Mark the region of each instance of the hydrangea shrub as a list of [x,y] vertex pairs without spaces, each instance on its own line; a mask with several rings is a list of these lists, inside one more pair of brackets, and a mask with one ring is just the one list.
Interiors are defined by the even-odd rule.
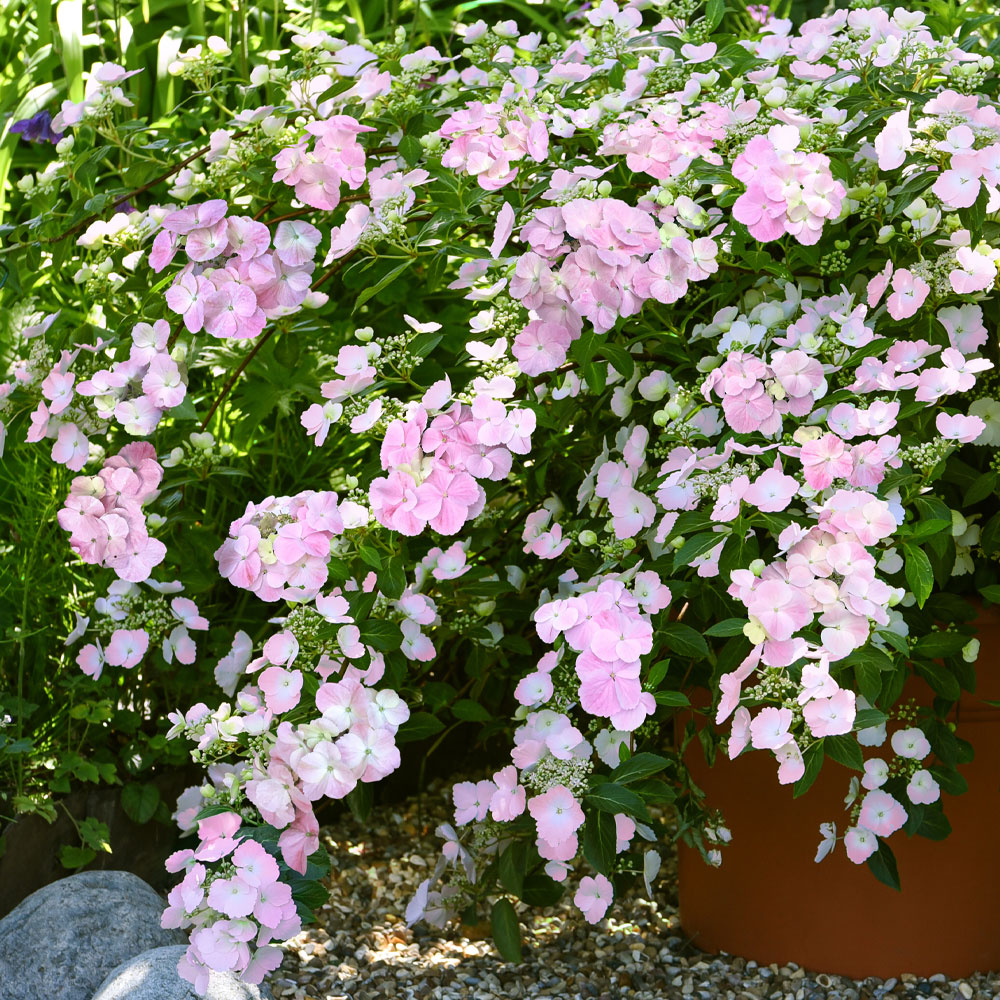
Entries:
[[[400,766],[400,745],[469,721],[510,746],[492,780],[456,783],[441,859],[406,914],[438,925],[488,904],[501,951],[518,954],[515,901],[545,906],[570,889],[585,920],[599,921],[629,881],[655,882],[666,807],[676,810],[677,833],[717,865],[730,834],[683,769],[685,745],[772,755],[777,781],[805,793],[823,766],[845,767],[846,814],[823,825],[817,861],[838,846],[889,884],[898,882],[890,842],[900,830],[937,838],[948,832],[941,794],[961,792],[969,746],[945,719],[961,692],[975,687],[974,598],[1000,600],[996,361],[1000,123],[992,47],[968,25],[862,4],[794,27],[761,7],[729,13],[722,2],[603,3],[572,12],[564,38],[510,22],[464,24],[452,49],[297,33],[276,58],[261,52],[244,80],[221,38],[181,53],[173,68],[202,109],[197,140],[127,118],[133,74],[107,62],[91,67],[85,98],[24,129],[58,141],[50,167],[17,183],[37,217],[14,229],[24,349],[2,389],[4,423],[75,474],[57,518],[71,550],[111,585],[72,636],[84,674],[133,670],[150,657],[193,664],[208,621],[190,595],[209,590],[191,537],[205,538],[227,596],[211,613],[232,647],[213,664],[219,703],[178,706],[171,731],[207,769],[206,784],[182,795],[176,819],[198,842],[167,862],[179,876],[164,921],[191,933],[181,972],[201,992],[214,968],[258,982],[281,961],[278,947],[323,900],[317,803],[344,798],[363,813],[373,784]],[[92,168],[118,150],[162,164],[138,169],[136,186],[99,191]],[[291,496],[261,490],[263,455],[295,485]],[[74,273],[74,299],[57,302],[44,277],[54,269]],[[713,710],[696,724],[689,694],[707,690]],[[199,506],[205,481],[226,481],[218,504]],[[256,635],[237,627],[249,605],[258,609]],[[514,725],[494,714],[508,696]],[[932,693],[913,701],[912,676]]]

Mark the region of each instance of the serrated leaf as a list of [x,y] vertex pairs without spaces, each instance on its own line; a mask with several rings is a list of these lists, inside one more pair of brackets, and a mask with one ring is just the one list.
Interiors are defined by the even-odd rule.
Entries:
[[870,663],[860,662],[854,664],[854,670],[858,693],[870,702],[874,704],[880,694],[882,683],[880,671]]
[[491,914],[491,925],[495,944],[502,957],[509,962],[520,962],[522,953],[521,946],[521,930],[514,907],[508,899],[503,898],[498,900],[493,906]]
[[747,619],[739,618],[729,618],[719,622],[709,627],[704,634],[713,637],[729,637],[735,635],[743,634],[743,630],[747,623]]
[[631,378],[636,370],[634,360],[630,354],[619,346],[605,341],[598,342],[597,353],[606,358],[612,365],[626,380]]
[[861,748],[857,741],[852,735],[844,735],[826,736],[823,742],[823,748],[826,755],[837,762],[848,768],[859,771],[864,771],[864,760]]
[[387,273],[374,285],[364,289],[360,292],[352,310],[353,314],[363,305],[393,282],[416,262],[417,257],[412,257],[393,268]]
[[525,877],[521,899],[530,906],[541,907],[553,906],[560,900],[564,892],[563,886],[543,873],[534,873]]
[[585,797],[586,802],[600,810],[611,813],[624,813],[649,823],[649,818],[644,801],[637,793],[614,782],[603,782],[590,790]]
[[411,135],[404,135],[399,143],[398,149],[399,153],[410,167],[414,167],[419,162],[423,155],[423,148],[418,138]]
[[452,713],[459,719],[463,721],[482,722],[488,722],[492,717],[488,710],[483,706],[477,702],[470,699],[461,699],[451,706]]
[[618,784],[624,785],[641,780],[659,772],[668,766],[669,762],[666,758],[650,752],[643,752],[634,755],[621,763],[611,774],[612,781]]
[[658,630],[657,635],[670,650],[680,656],[693,657],[703,657],[708,655],[708,647],[703,636],[693,628],[680,622],[672,622],[665,625]]
[[144,824],[153,818],[160,801],[160,792],[153,784],[136,784],[124,785],[121,795],[121,803],[126,815],[136,823]]
[[589,815],[584,826],[582,845],[584,857],[595,870],[606,876],[612,871],[616,854],[617,839],[616,824],[613,814],[607,812],[597,811]]
[[956,677],[947,667],[933,660],[922,660],[914,665],[915,672],[929,683],[932,689],[943,698],[949,701],[956,701],[960,696],[960,686]]
[[59,852],[59,859],[62,866],[68,869],[73,869],[85,866],[94,860],[96,856],[96,852],[92,849],[84,846],[64,845]]
[[859,731],[880,726],[886,722],[888,717],[885,713],[877,709],[871,708],[866,709],[857,709],[853,727],[855,731]]
[[878,880],[898,891],[900,890],[900,881],[895,857],[891,849],[884,840],[880,840],[878,850],[868,858],[867,865]]
[[426,712],[413,713],[396,733],[395,740],[397,744],[425,739],[440,732],[445,728],[443,722],[435,716]]
[[725,540],[726,534],[712,532],[704,532],[686,540],[674,557],[674,570],[689,566],[693,560]]
[[361,642],[379,651],[386,652],[400,648],[403,638],[401,630],[397,623],[378,619],[368,619],[359,625]]
[[822,767],[824,756],[822,745],[818,743],[806,749],[803,754],[803,758],[805,769],[803,776],[793,785],[793,797],[797,798],[806,792],[814,782]]
[[690,700],[683,692],[677,691],[667,690],[665,691],[656,691],[654,695],[654,699],[658,705],[669,707],[685,707],[690,705]]
[[911,647],[911,655],[931,659],[940,659],[957,655],[969,641],[970,637],[960,633],[950,632],[932,632],[917,639]]
[[378,572],[378,583],[380,591],[389,599],[396,600],[401,596],[406,586],[406,572],[402,558],[398,556],[393,556],[383,562],[382,568]]
[[726,9],[724,0],[708,0],[706,7],[705,17],[707,32],[710,33],[716,29],[723,19]]
[[348,805],[353,816],[360,823],[366,823],[374,803],[373,789],[371,783],[359,782],[346,797]]
[[522,894],[527,864],[527,844],[523,841],[518,840],[511,843],[500,856],[498,864],[498,874],[501,885],[509,892],[518,897]]
[[934,575],[930,560],[923,550],[915,546],[905,545],[905,576],[907,583],[915,598],[918,606],[923,607],[933,588],[934,580]]

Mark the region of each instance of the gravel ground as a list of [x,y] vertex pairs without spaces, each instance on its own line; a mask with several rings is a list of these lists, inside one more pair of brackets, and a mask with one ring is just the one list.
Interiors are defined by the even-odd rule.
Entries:
[[285,961],[269,982],[277,1000],[483,1000],[546,997],[562,1000],[653,1000],[691,997],[703,1000],[910,1000],[927,996],[957,1000],[992,1000],[1000,995],[1000,972],[960,981],[902,975],[898,979],[857,981],[807,972],[793,964],[765,967],[735,956],[703,954],[686,942],[677,915],[673,857],[665,857],[655,902],[637,891],[614,903],[614,915],[594,926],[587,925],[572,905],[570,892],[559,906],[536,914],[525,930],[525,961],[519,966],[502,961],[491,944],[489,924],[438,931],[418,925],[407,929],[402,915],[413,892],[436,859],[439,845],[433,829],[449,817],[449,783],[433,784],[421,799],[375,810],[364,826],[347,815],[322,833],[334,860],[330,900],[315,924],[287,944]]

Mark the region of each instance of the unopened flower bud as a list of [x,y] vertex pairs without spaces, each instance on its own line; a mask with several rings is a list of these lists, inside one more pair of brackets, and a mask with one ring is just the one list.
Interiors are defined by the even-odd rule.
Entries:
[[766,566],[763,560],[758,558],[754,560],[750,563],[748,568],[752,572],[754,576],[759,578],[762,574]]
[[585,529],[579,533],[578,538],[581,545],[588,547],[596,544],[598,537],[594,531],[589,529]]

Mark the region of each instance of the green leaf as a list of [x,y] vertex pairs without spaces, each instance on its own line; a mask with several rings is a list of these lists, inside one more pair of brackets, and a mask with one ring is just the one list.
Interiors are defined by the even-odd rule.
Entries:
[[683,692],[670,690],[656,691],[653,697],[657,704],[667,707],[685,707],[690,705],[689,698]]
[[827,756],[848,768],[859,771],[864,771],[864,761],[861,748],[856,739],[850,735],[836,735],[826,737],[823,741],[823,747]]
[[395,555],[384,561],[382,567],[378,574],[378,585],[384,596],[392,600],[398,599],[406,588],[406,573],[404,563],[400,556]]
[[360,292],[352,310],[352,315],[363,305],[393,282],[405,271],[416,262],[417,257],[411,257],[390,270],[374,285],[364,289]]
[[960,795],[968,791],[968,783],[964,776],[954,769],[940,765],[932,765],[929,770],[944,792],[951,795]]
[[956,701],[960,696],[961,690],[957,679],[948,668],[933,660],[923,660],[914,664],[914,669],[917,674],[926,680],[933,690],[943,698],[949,701]]
[[461,699],[454,704],[451,709],[455,717],[463,721],[478,722],[488,722],[492,717],[485,707],[477,702],[470,699]]
[[614,817],[611,813],[599,811],[590,814],[585,823],[582,842],[584,857],[595,870],[604,875],[610,875],[615,861],[617,841],[616,823]]
[[546,907],[555,905],[561,898],[564,891],[563,886],[543,873],[534,873],[525,877],[521,899],[527,904],[534,907]]
[[854,730],[858,731],[879,726],[885,723],[888,717],[885,713],[873,708],[867,709],[858,709],[854,722]]
[[793,797],[798,798],[808,790],[814,782],[822,767],[824,756],[822,744],[816,743],[805,750],[803,754],[805,768],[804,775],[793,785]]
[[128,784],[122,789],[121,798],[121,803],[126,815],[136,823],[144,824],[153,818],[160,800],[159,790],[153,784]]
[[611,774],[611,780],[618,784],[626,785],[632,782],[641,780],[659,772],[668,766],[669,762],[666,758],[650,752],[643,752],[634,755],[621,763]]
[[402,643],[402,633],[397,623],[378,619],[368,619],[359,625],[361,641],[379,651],[386,652],[398,649]]
[[854,670],[858,693],[871,703],[875,703],[881,691],[882,681],[880,671],[870,663],[859,662],[854,664]]
[[922,821],[916,830],[916,835],[935,841],[941,841],[948,837],[952,829],[950,822],[944,814],[939,803],[936,807],[930,806],[925,810]]
[[924,551],[916,546],[904,545],[905,559],[905,578],[910,589],[913,593],[918,605],[922,607],[930,595],[934,582],[934,575],[930,560]]
[[445,728],[443,722],[435,716],[426,712],[418,712],[411,715],[396,733],[395,740],[397,744],[421,740],[440,732]]
[[662,641],[671,651],[680,656],[693,657],[704,657],[708,655],[708,647],[703,636],[692,627],[679,622],[673,622],[667,624],[657,631]]
[[727,536],[723,533],[711,532],[705,532],[696,535],[686,540],[674,557],[674,570],[689,566],[694,559],[713,548],[720,543],[724,541]]
[[359,545],[358,554],[364,562],[373,569],[377,571],[381,570],[383,564],[382,557],[379,551],[372,546],[365,544]]
[[747,619],[737,618],[728,618],[709,627],[704,634],[713,637],[727,637],[735,635],[742,634],[744,628],[747,623]]
[[600,810],[611,813],[625,813],[649,823],[649,818],[644,801],[636,792],[610,781],[597,785],[585,796],[585,800],[591,805]]
[[930,659],[940,659],[959,654],[964,646],[969,642],[970,637],[960,633],[950,632],[932,632],[919,638],[912,644],[911,651],[912,655]]
[[600,341],[597,348],[597,353],[608,359],[614,368],[627,380],[631,378],[635,371],[635,364],[631,355],[625,350],[619,346],[606,341]]
[[710,33],[716,29],[723,19],[726,9],[724,0],[708,0],[706,7],[705,17],[707,32]]
[[963,497],[963,506],[968,507],[985,499],[996,490],[998,483],[998,476],[996,472],[986,471],[976,478]]
[[524,841],[516,840],[511,843],[500,856],[498,866],[498,874],[501,885],[509,892],[518,897],[522,894],[527,864],[527,846]]
[[900,881],[895,858],[891,849],[884,840],[880,840],[878,850],[870,856],[867,862],[868,867],[878,880],[898,891],[900,890]]
[[669,660],[665,659],[656,662],[650,669],[647,679],[647,684],[650,690],[656,690],[665,678],[669,668]]
[[398,150],[400,154],[409,166],[413,167],[419,162],[423,155],[423,148],[418,138],[411,135],[404,135],[399,143]]
[[82,867],[88,864],[94,860],[96,856],[96,852],[89,847],[81,846],[64,845],[59,852],[59,859],[61,864],[68,869],[73,869]]
[[1000,584],[991,584],[980,588],[979,591],[982,597],[991,603],[1000,604]]
[[370,815],[374,802],[372,783],[359,782],[346,797],[348,805],[353,816],[359,823],[365,823]]
[[512,903],[507,898],[500,898],[493,906],[491,914],[491,923],[494,941],[499,952],[506,961],[513,962],[520,962],[522,953],[520,926]]

